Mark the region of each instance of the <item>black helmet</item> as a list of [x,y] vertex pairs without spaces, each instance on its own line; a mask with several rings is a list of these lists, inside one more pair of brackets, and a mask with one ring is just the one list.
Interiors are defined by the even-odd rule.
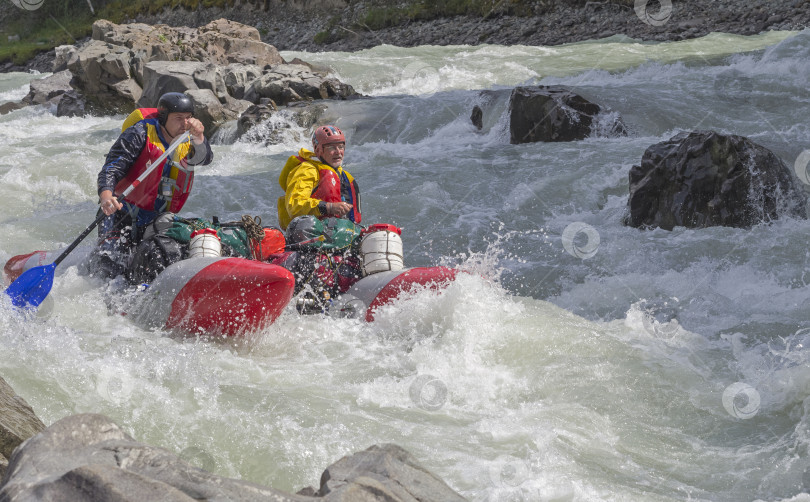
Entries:
[[161,125],[165,126],[168,114],[177,112],[184,113],[194,113],[194,107],[193,103],[189,97],[183,93],[175,92],[170,92],[162,95],[159,100],[157,106],[158,116],[158,120]]

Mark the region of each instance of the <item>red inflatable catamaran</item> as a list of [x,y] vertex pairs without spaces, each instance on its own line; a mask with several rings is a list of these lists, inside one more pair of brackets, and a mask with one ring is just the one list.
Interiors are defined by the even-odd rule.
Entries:
[[[193,256],[169,265],[148,286],[140,286],[132,301],[122,313],[146,329],[158,328],[191,335],[206,335],[243,336],[272,323],[291,302],[295,294],[302,289],[301,276],[296,286],[296,276],[289,268],[296,252],[288,250],[267,256],[264,260],[217,256]],[[296,305],[301,313],[358,318],[373,322],[375,310],[418,288],[442,288],[456,277],[457,270],[444,267],[403,268],[399,229],[390,225],[372,225],[360,235],[360,250],[362,259],[360,275],[338,287],[334,296],[325,291],[298,294]],[[27,270],[52,262],[59,252],[36,251],[28,254],[15,256],[8,260],[3,269],[5,284],[9,284]],[[327,257],[325,261],[334,262],[333,258]]]

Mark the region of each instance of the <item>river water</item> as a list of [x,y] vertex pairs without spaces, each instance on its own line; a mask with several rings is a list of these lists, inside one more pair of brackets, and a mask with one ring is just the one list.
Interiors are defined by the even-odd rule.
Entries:
[[[365,222],[388,222],[402,226],[407,266],[451,264],[469,271],[442,293],[421,292],[380,311],[375,322],[300,316],[290,307],[276,323],[242,341],[183,339],[161,331],[147,331],[106,308],[114,289],[78,275],[76,265],[60,265],[51,295],[36,316],[16,314],[0,294],[0,373],[48,424],[75,412],[106,413],[139,440],[169,449],[213,472],[291,491],[317,484],[323,468],[345,455],[385,441],[399,444],[471,501],[662,500],[810,500],[810,400],[810,328],[809,221],[789,219],[748,229],[716,228],[641,231],[621,225],[628,194],[628,173],[647,147],[685,130],[711,129],[745,136],[769,148],[802,174],[810,158],[810,31],[745,37],[715,34],[693,41],[647,44],[619,37],[558,47],[379,47],[355,53],[283,53],[330,67],[338,77],[375,99],[332,103],[326,113],[349,135],[346,166],[361,183]],[[58,118],[45,107],[30,107],[0,116],[0,261],[37,249],[56,249],[69,243],[95,216],[95,178],[123,118]],[[226,127],[216,138],[214,164],[200,169],[185,215],[235,220],[248,213],[274,224],[279,172],[287,155],[306,144],[306,132],[280,118],[262,127],[285,125],[282,144],[267,145],[261,139],[229,141]],[[626,138],[593,138],[573,143],[509,145],[506,113],[508,89],[518,84],[561,84],[621,114],[631,132]],[[22,99],[34,74],[0,74],[0,102]],[[477,132],[468,119],[474,104],[484,108],[484,128]]]

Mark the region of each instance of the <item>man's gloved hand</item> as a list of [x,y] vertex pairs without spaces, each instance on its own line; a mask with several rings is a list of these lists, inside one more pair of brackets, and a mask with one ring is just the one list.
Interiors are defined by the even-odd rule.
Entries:
[[325,215],[332,217],[344,217],[352,210],[353,206],[346,202],[326,202]]

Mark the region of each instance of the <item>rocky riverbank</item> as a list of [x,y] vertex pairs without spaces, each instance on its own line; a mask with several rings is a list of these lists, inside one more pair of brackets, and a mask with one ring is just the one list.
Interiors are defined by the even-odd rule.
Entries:
[[[281,50],[324,51],[356,51],[383,44],[399,46],[482,44],[521,45],[556,45],[621,35],[644,41],[674,41],[700,37],[715,32],[751,35],[770,30],[801,30],[810,25],[810,0],[788,0],[777,2],[762,0],[688,0],[681,2],[649,0],[634,8],[632,2],[590,1],[575,4],[560,2],[541,8],[537,5],[533,14],[517,16],[494,11],[487,16],[460,16],[401,22],[393,26],[373,30],[366,21],[372,8],[371,2],[347,2],[336,0],[317,9],[305,8],[301,2],[279,2],[272,0],[267,10],[248,3],[228,8],[202,8],[190,11],[181,8],[167,9],[157,15],[142,15],[125,21],[174,26],[200,27],[220,18],[232,20],[257,28],[263,41]],[[50,71],[53,50],[31,60],[24,66],[0,65],[0,71]]]
[[[152,107],[165,92],[185,92],[193,101],[196,115],[203,123],[209,135],[226,122],[240,118],[241,114],[252,107],[251,115],[267,117],[280,106],[309,104],[328,99],[352,99],[360,97],[351,86],[329,76],[326,69],[316,67],[296,58],[287,63],[273,46],[260,41],[259,32],[255,28],[224,19],[220,19],[198,28],[173,28],[165,25],[153,26],[138,23],[119,25],[106,20],[94,22],[92,39],[81,44],[57,47],[50,68],[44,69],[55,73],[31,83],[29,94],[19,102],[4,103],[0,110],[0,115],[28,105],[46,105],[55,111],[57,116],[104,115],[129,112],[138,107]],[[249,117],[239,122],[245,126]]]

